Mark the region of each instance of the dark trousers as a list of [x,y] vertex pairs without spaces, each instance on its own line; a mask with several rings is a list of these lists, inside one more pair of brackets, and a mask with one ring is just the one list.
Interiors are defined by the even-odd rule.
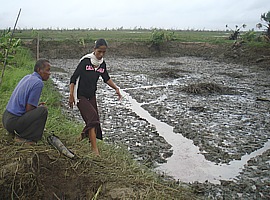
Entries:
[[86,125],[85,126],[82,132],[84,132],[83,133],[85,137],[89,135],[88,134],[89,129],[94,128],[95,128],[96,132],[96,138],[102,140],[102,134],[99,117],[96,100],[96,98],[95,96],[89,99],[86,98],[82,96],[79,96],[79,101],[77,104],[78,107],[80,111],[82,117]]
[[21,116],[17,116],[10,113],[6,110],[5,111],[3,115],[2,120],[4,126],[7,131],[12,134],[15,134],[24,139],[25,139],[36,142],[42,138],[43,133],[45,126],[48,114],[48,111],[46,107],[40,106],[28,112]]

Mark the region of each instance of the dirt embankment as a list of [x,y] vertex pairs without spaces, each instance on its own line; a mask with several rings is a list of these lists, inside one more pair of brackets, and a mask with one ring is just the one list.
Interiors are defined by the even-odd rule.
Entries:
[[[149,43],[143,42],[119,42],[111,41],[109,43],[109,47],[106,57],[124,57],[143,58],[152,57],[193,56],[206,58],[229,63],[234,63],[246,65],[256,65],[260,67],[265,67],[270,68],[270,45],[262,47],[257,47],[246,44],[212,44],[201,42],[180,42],[174,41],[165,43],[159,46],[154,46]],[[75,41],[41,41],[40,44],[39,57],[44,57],[50,59],[77,59],[92,50],[93,45],[88,43],[82,45]],[[24,43],[24,46],[29,47],[35,55],[37,51],[36,42],[31,42]]]

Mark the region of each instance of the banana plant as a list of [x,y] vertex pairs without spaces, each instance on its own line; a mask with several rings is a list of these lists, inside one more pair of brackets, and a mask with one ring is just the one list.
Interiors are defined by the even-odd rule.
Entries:
[[267,41],[270,41],[270,11],[269,11],[266,13],[261,14],[261,21],[264,21],[265,24],[259,23],[255,26],[260,29],[260,28],[265,27],[266,27],[265,37]]
[[[14,55],[16,51],[20,46],[21,41],[20,39],[16,39],[14,38],[10,40],[11,36],[11,32],[8,30],[9,31],[4,31],[1,33],[0,34],[0,64],[2,65],[4,62],[6,54],[7,55],[9,56],[5,59],[7,59],[7,63],[14,58]],[[7,53],[8,51],[8,55]]]
[[227,28],[229,28],[232,32],[233,33],[229,36],[229,40],[237,40],[239,38],[240,34],[240,30],[241,28],[245,28],[246,26],[246,24],[243,24],[243,25],[239,27],[238,25],[235,26],[235,30],[231,29],[227,24],[226,27]]

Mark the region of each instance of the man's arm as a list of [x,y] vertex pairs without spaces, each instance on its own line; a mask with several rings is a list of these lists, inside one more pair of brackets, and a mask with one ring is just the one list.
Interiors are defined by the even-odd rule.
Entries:
[[26,112],[30,111],[36,108],[36,107],[30,104],[26,104]]

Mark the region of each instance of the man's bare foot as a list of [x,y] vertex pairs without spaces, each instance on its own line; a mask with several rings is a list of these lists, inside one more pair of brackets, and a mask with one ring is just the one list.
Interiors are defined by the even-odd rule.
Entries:
[[15,136],[14,139],[15,142],[18,143],[22,143],[32,145],[36,143],[36,142],[24,139],[17,136]]

